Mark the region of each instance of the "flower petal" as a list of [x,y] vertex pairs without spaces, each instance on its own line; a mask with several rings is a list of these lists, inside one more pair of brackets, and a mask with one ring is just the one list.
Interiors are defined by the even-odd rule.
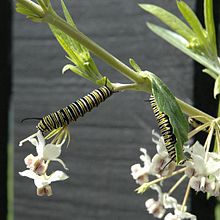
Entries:
[[182,205],[178,205],[178,207],[174,210],[176,211],[174,211],[176,216],[180,217],[180,219],[185,219],[196,220],[197,219],[196,216],[188,212],[186,212],[187,206],[183,212],[181,206]]
[[49,178],[51,182],[58,181],[67,180],[65,179],[70,178],[62,171],[58,171],[60,170],[53,172],[50,176]]
[[51,183],[50,179],[48,179],[44,176],[38,176],[38,177],[34,179],[34,184],[35,184],[37,188],[41,188],[50,184]]
[[37,142],[36,138],[31,138],[27,140],[30,142],[32,142],[30,143],[36,147],[38,146],[38,140]]
[[175,215],[171,214],[173,213],[169,213],[165,216],[164,220],[182,220],[180,218]]
[[204,159],[203,157],[202,159],[202,157],[198,155],[192,154],[192,158],[194,163],[194,166],[193,166],[196,172],[196,174],[201,175],[207,175],[207,171],[206,166]]
[[46,160],[51,160],[56,158],[60,156],[61,152],[61,147],[60,145],[48,144],[44,147],[43,154],[43,158]]
[[147,153],[147,150],[144,148],[140,148],[140,151],[144,154],[140,156],[140,159],[144,162],[145,166],[150,166],[151,162],[151,158],[150,157]]
[[175,208],[177,205],[177,200],[173,197],[170,196],[166,193],[164,193],[163,196],[163,204],[166,209],[171,208]]
[[38,176],[34,171],[30,170],[26,170],[22,172],[19,172],[20,175],[23,176],[33,179],[34,179]]
[[205,150],[203,146],[197,141],[196,142],[192,147],[193,153],[194,154],[200,156],[200,157],[205,158]]
[[56,161],[60,163],[64,168],[64,169],[69,170],[66,166],[65,164],[61,159],[57,158],[55,159],[50,160],[52,161]]
[[209,157],[210,156],[207,162],[207,171],[209,174],[213,174],[217,172],[219,172],[220,168],[220,161],[217,157],[216,155],[216,158],[214,154],[217,154],[215,153],[209,153]]
[[38,154],[39,157],[43,157],[43,155],[45,144],[45,139],[41,131],[38,131],[37,134],[38,141],[38,145],[36,146],[36,150]]
[[20,175],[23,176],[33,179],[35,184],[37,188],[40,188],[50,184],[51,182],[48,178],[47,180],[47,176],[45,175],[40,176],[35,173],[34,171],[30,170],[26,170],[22,172],[19,172]]

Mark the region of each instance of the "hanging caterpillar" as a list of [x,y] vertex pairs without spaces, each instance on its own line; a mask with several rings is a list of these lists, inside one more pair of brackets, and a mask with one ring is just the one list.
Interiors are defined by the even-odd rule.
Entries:
[[155,99],[153,95],[151,95],[149,100],[155,116],[161,133],[164,139],[165,146],[169,155],[171,159],[171,161],[176,161],[176,154],[175,145],[177,141],[176,138],[176,136],[174,135],[172,126],[167,115],[159,110],[158,106]]
[[43,117],[40,121],[36,127],[36,128],[42,132],[49,132],[61,127],[65,126],[72,122],[76,121],[79,117],[83,117],[85,113],[89,112],[90,111],[95,107],[96,107],[102,102],[103,102],[109,97],[113,94],[113,91],[106,86],[103,86],[99,88],[94,90],[90,93],[74,102],[69,105],[68,106],[57,111],[49,114]]

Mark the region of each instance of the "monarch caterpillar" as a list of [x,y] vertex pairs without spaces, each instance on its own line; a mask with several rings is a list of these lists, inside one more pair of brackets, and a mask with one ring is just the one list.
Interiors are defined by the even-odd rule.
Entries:
[[153,95],[151,95],[149,100],[155,116],[161,133],[164,139],[165,146],[169,155],[171,159],[171,161],[176,161],[176,154],[175,145],[177,141],[176,138],[176,136],[174,135],[172,126],[167,115],[159,110],[158,106],[155,99]]
[[76,121],[79,117],[83,117],[85,113],[90,111],[95,107],[96,107],[102,102],[103,102],[109,97],[113,94],[113,91],[106,86],[103,86],[99,88],[94,90],[90,93],[74,102],[69,105],[68,106],[57,111],[49,114],[43,117],[40,121],[36,127],[36,128],[42,132],[49,132],[61,127],[68,125],[71,122]]

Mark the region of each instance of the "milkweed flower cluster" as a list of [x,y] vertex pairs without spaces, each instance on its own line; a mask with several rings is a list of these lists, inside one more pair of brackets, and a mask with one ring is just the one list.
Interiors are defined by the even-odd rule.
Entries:
[[[67,179],[69,177],[62,171],[58,170],[48,175],[47,172],[50,161],[54,161],[58,162],[62,165],[64,169],[68,170],[68,169],[65,164],[59,157],[61,153],[61,148],[65,140],[64,140],[59,144],[54,144],[52,143],[46,144],[46,141],[41,131],[37,131],[36,138],[32,137],[25,139],[25,141],[29,141],[30,143],[36,147],[37,156],[32,155],[34,154],[29,154],[29,155],[25,157],[24,162],[26,166],[28,169],[18,173],[22,176],[24,176],[30,178],[34,180],[34,183],[37,188],[37,195],[42,196],[46,195],[48,196],[52,195],[52,189],[50,185],[51,183],[55,181],[59,181]],[[20,146],[22,145],[24,141],[22,141],[21,143],[20,141]]]
[[191,150],[191,154],[192,160],[186,162],[187,170],[186,168],[185,174],[190,178],[190,182],[189,183],[192,189],[193,188],[196,192],[201,191],[205,193],[210,193],[211,196],[216,196],[216,197],[220,195],[220,155],[214,152],[206,152],[203,146],[198,143],[200,142],[196,142],[190,149]]
[[[173,220],[190,219],[195,220],[196,216],[188,212],[186,204],[189,194],[191,188],[198,192],[208,193],[209,196],[220,196],[220,154],[213,152],[209,152],[209,148],[206,143],[203,147],[199,142],[195,142],[192,146],[184,146],[184,152],[188,154],[189,158],[182,167],[178,167],[174,161],[171,162],[164,143],[163,138],[153,131],[153,141],[156,145],[157,153],[152,158],[147,154],[147,150],[143,148],[140,148],[141,154],[140,159],[143,163],[143,165],[138,163],[131,166],[131,174],[133,178],[140,187],[136,189],[138,193],[142,193],[149,189],[156,190],[158,194],[158,200],[151,198],[146,201],[145,204],[147,211],[155,217],[160,219],[164,217],[165,220]],[[188,184],[182,204],[179,204],[175,198],[171,196],[175,189],[188,178]],[[163,181],[178,174],[183,174],[167,193],[162,192],[161,186]],[[173,213],[170,212],[166,214],[167,209],[173,209]],[[153,178],[153,181],[148,181]]]

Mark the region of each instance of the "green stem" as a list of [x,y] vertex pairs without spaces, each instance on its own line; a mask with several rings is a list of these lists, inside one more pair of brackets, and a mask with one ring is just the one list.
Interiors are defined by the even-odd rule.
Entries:
[[115,92],[127,90],[139,91],[143,91],[146,92],[151,93],[151,90],[143,84],[143,86],[139,86],[141,85],[136,83],[129,84],[115,83],[111,83],[111,85],[112,85],[114,89],[113,89]]
[[198,120],[204,123],[206,123],[211,120],[214,120],[215,118],[204,112],[192,106],[177,98],[176,99],[182,110],[184,112],[189,116],[203,116],[199,118],[198,119]]
[[[93,53],[105,62],[107,63],[115,69],[131,80],[136,83],[123,87],[123,86],[118,88],[118,91],[126,89],[143,91],[150,93],[151,91],[151,84],[149,79],[143,77],[132,69],[123,63],[118,59],[112,55],[107,51],[98,45],[82,33],[75,29],[70,26],[65,20],[60,17],[51,9],[46,12],[41,9],[38,5],[34,3],[30,0],[17,0],[20,4],[25,5],[25,7],[36,13],[36,16],[41,16],[42,20],[43,21],[50,24],[55,26],[62,31],[84,46]],[[203,116],[209,120],[215,119],[211,116],[193,107],[178,99],[177,101],[181,108],[187,115],[192,116],[199,115]],[[201,122],[208,122],[203,120],[201,118]]]
[[118,71],[120,72],[131,80],[137,83],[142,83],[146,81],[142,78],[142,77],[138,75],[138,73],[133,70],[123,63],[118,59],[112,55],[107,51],[101,47],[82,33],[79,31],[73,28],[64,20],[57,15],[53,15],[49,14],[44,18],[46,18],[45,20],[50,24],[55,26],[64,32],[84,46],[94,54],[101,59]]
[[[218,97],[218,105],[217,118],[220,117],[220,96],[216,96]],[[216,136],[214,144],[214,151],[217,152],[216,150],[219,149],[217,138]]]

